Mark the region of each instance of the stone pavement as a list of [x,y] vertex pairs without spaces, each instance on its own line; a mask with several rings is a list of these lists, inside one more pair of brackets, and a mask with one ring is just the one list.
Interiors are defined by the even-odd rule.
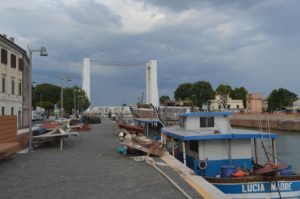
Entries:
[[[64,151],[59,151],[59,143],[39,148],[27,154],[18,154],[7,160],[0,161],[0,199],[69,199],[95,199],[126,198],[147,199],[154,198],[175,199],[184,198],[180,192],[160,174],[155,169],[143,162],[135,162],[127,156],[118,154],[116,149],[119,145],[118,138],[112,135],[112,121],[104,120],[102,124],[92,125],[92,130],[88,132],[82,132],[79,137],[69,137],[64,144]],[[163,168],[188,194],[194,198],[201,198],[199,194],[186,183],[178,174],[168,167]]]

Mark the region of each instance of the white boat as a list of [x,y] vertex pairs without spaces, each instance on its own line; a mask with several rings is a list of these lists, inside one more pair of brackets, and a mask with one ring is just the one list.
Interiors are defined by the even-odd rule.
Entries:
[[203,177],[223,192],[232,198],[300,198],[300,175],[294,173],[291,169],[291,165],[283,164],[278,164],[276,156],[275,145],[275,141],[278,137],[278,134],[249,131],[236,131],[231,128],[229,121],[230,112],[194,112],[188,113],[180,114],[180,126],[162,128],[162,139],[166,143],[171,154],[193,170],[195,174]]

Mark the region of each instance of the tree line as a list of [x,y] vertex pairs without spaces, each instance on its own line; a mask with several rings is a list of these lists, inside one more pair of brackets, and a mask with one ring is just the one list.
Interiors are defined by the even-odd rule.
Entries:
[[[239,87],[233,88],[229,85],[225,84],[221,84],[214,90],[210,83],[206,81],[198,81],[193,83],[184,83],[179,85],[174,92],[174,99],[178,101],[192,101],[193,105],[198,107],[201,109],[203,104],[207,103],[211,100],[214,99],[215,95],[219,95],[224,107],[227,102],[228,96],[233,99],[239,99],[243,101],[244,108],[246,107],[246,103],[248,91],[243,86]],[[297,94],[294,93],[284,88],[280,88],[278,89],[274,89],[270,94],[267,99],[268,103],[268,107],[267,111],[271,112],[284,109],[285,107],[292,106],[294,101],[298,99]],[[168,95],[164,95],[160,97],[160,103],[163,104],[171,99]]]
[[[58,107],[61,107],[61,87],[52,84],[46,83],[42,83],[44,84],[39,84],[32,88],[32,104],[35,109],[38,106],[43,108],[48,111],[54,111],[54,107],[55,103]],[[90,103],[88,98],[86,94],[82,89],[77,86],[72,86],[74,87],[67,87],[63,88],[63,102],[64,112],[70,114],[72,114],[74,107],[74,103],[77,110],[81,111],[85,110],[89,107]]]

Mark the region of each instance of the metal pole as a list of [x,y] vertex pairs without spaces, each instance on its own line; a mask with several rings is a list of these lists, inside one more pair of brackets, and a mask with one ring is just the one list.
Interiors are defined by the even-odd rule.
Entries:
[[32,81],[31,83],[32,79],[32,51],[29,47],[28,51],[29,49],[29,76],[28,74],[29,78],[29,145],[28,147],[30,152],[32,149]]
[[41,47],[41,49],[31,49],[28,45],[29,59],[29,68],[28,72],[29,86],[29,143],[28,141],[29,145],[28,147],[30,152],[32,149],[32,53],[35,52],[40,52],[40,56],[47,56],[46,48],[45,47]]
[[74,88],[74,108],[73,113],[74,111],[74,116],[76,116],[76,90]]
[[61,115],[60,113],[61,119],[61,123],[63,123],[63,77],[61,77]]

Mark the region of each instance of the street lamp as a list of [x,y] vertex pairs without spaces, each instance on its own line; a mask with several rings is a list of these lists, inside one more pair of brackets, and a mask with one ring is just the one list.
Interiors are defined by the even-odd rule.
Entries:
[[60,76],[61,84],[61,116],[60,114],[61,118],[61,123],[63,123],[63,110],[64,112],[63,103],[63,82],[64,80],[68,81],[72,81],[71,80],[68,76]]
[[28,45],[29,59],[29,82],[28,80],[29,84],[29,151],[33,150],[32,149],[32,53],[35,52],[40,52],[40,56],[48,56],[48,54],[45,47],[41,47],[40,49],[31,49]]
[[[81,90],[77,90],[75,87],[74,90],[74,117],[76,117],[77,113],[77,108],[79,107],[76,107],[76,92],[80,93],[78,92]],[[78,93],[78,95],[79,95],[79,94]]]

